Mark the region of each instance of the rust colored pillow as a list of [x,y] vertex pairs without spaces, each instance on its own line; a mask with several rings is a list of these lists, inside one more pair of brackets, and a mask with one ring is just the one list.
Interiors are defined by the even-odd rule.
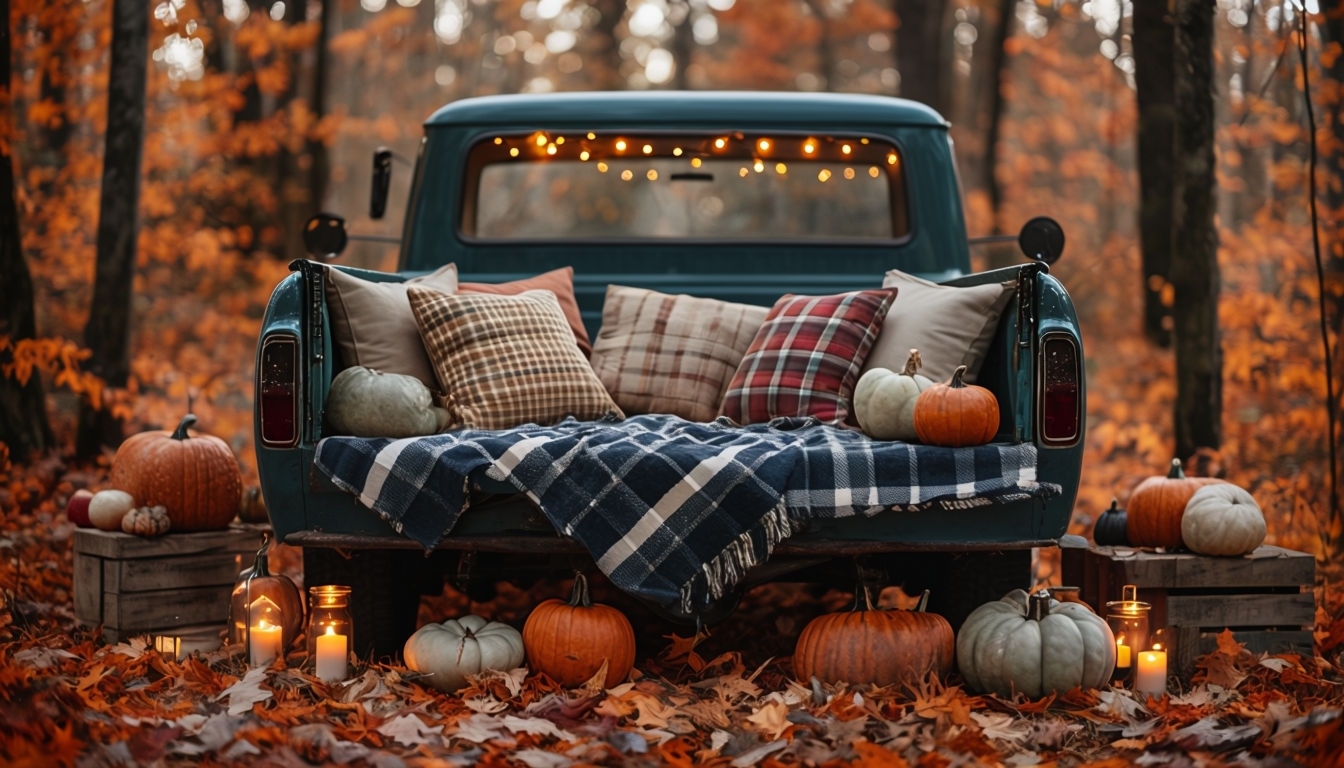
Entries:
[[532,277],[498,284],[471,282],[461,282],[458,287],[458,293],[473,294],[515,295],[530,290],[548,290],[554,294],[575,337],[576,342],[585,356],[590,356],[592,348],[578,305],[573,282],[573,267],[566,266]]

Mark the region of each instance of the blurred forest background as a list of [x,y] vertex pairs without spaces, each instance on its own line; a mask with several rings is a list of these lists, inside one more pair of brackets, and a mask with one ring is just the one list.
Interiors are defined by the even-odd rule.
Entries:
[[[610,89],[800,89],[892,94],[929,102],[951,120],[973,236],[1014,232],[1030,216],[1048,214],[1064,224],[1069,245],[1054,271],[1070,290],[1080,312],[1088,364],[1088,431],[1083,485],[1071,531],[1086,535],[1099,513],[1148,475],[1163,474],[1173,454],[1174,362],[1159,313],[1145,332],[1144,295],[1173,300],[1167,275],[1146,275],[1141,263],[1134,3],[1117,0],[209,0],[1,0],[10,22],[9,92],[0,92],[0,155],[11,159],[17,223],[0,234],[23,257],[35,291],[35,324],[28,334],[12,316],[0,328],[0,362],[6,379],[42,383],[51,429],[46,452],[72,458],[81,406],[117,416],[126,432],[169,427],[191,408],[204,430],[228,439],[254,482],[251,421],[254,344],[270,289],[302,253],[299,236],[304,218],[319,209],[343,214],[356,234],[396,237],[405,185],[394,182],[389,219],[367,219],[371,153],[382,144],[411,159],[426,116],[440,104],[466,96],[522,91]],[[1344,286],[1344,130],[1340,126],[1344,17],[1338,3],[1209,0],[1214,22],[1213,73],[1223,406],[1221,443],[1201,466],[1249,489],[1265,509],[1272,543],[1316,553],[1323,566],[1337,559],[1344,532],[1329,469],[1339,437],[1328,427],[1325,331],[1337,372]],[[123,384],[90,363],[88,338],[102,323],[94,290],[114,16],[147,18],[147,92],[133,283],[130,365]],[[346,253],[346,264],[392,269],[396,245],[360,240]],[[27,459],[0,446],[0,468],[11,483]],[[1017,257],[1006,249],[977,251],[982,266]],[[14,285],[7,273],[0,283],[9,316]],[[1313,233],[1311,180],[1320,219]]]

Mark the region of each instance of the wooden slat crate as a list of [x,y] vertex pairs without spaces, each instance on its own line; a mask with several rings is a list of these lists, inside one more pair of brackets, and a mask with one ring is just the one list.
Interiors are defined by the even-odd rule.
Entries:
[[1193,672],[1196,658],[1216,648],[1216,636],[1224,629],[1231,629],[1237,639],[1253,652],[1293,652],[1313,654],[1315,556],[1264,544],[1243,557],[1216,557],[1185,553],[1158,553],[1125,547],[1062,548],[1061,576],[1066,584],[1079,586],[1081,598],[1104,616],[1107,602],[1120,599],[1125,583],[1138,586],[1138,599],[1153,604],[1149,624],[1154,631],[1165,627],[1172,638],[1173,671],[1187,681]]
[[153,539],[94,529],[76,529],[74,541],[74,603],[76,618],[83,624],[103,627],[104,638],[117,643],[132,635],[198,625],[218,625],[222,628],[227,622],[231,592],[241,570],[251,565],[262,540],[262,528],[255,526],[236,526],[226,530],[168,534]]

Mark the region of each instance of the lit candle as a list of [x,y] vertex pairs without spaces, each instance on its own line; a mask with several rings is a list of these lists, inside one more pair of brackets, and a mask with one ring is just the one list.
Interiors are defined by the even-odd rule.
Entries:
[[1138,662],[1134,688],[1135,692],[1158,696],[1166,694],[1167,660],[1167,655],[1165,651],[1157,650],[1149,650],[1138,653]]
[[166,658],[177,660],[179,658],[180,638],[173,636],[161,636],[155,636],[155,650]]
[[347,635],[335,633],[334,627],[327,627],[326,632],[316,637],[316,674],[319,679],[328,682],[343,680],[347,675]]
[[1132,663],[1131,652],[1131,647],[1125,644],[1123,638],[1117,640],[1116,668],[1129,668]]
[[263,620],[250,628],[248,642],[251,666],[267,666],[279,656],[282,648],[282,627]]

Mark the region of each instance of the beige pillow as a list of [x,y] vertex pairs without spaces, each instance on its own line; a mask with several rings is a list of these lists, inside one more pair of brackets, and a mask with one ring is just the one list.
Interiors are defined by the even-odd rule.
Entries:
[[384,372],[414,376],[431,388],[437,388],[436,380],[407,299],[407,286],[418,285],[453,294],[458,289],[457,268],[451,263],[431,273],[403,282],[378,282],[364,279],[335,268],[326,268],[325,290],[334,347],[338,350],[341,362],[347,366],[361,366]]
[[764,307],[682,295],[671,295],[641,288],[610,285],[604,301],[601,328],[594,343],[591,364],[599,379],[625,413],[667,413],[702,422],[714,419],[732,377],[769,310]]
[[449,294],[413,285],[407,288],[409,302],[455,426],[483,429],[504,429],[530,423],[549,425],[571,416],[581,420],[596,420],[609,414],[624,417],[594,373],[579,347],[558,301],[551,291],[534,290],[515,295],[475,294]]
[[923,363],[920,373],[936,382],[947,381],[958,366],[967,365],[966,381],[974,382],[993,339],[1000,316],[1014,294],[1014,282],[1006,282],[964,287],[940,285],[897,270],[889,270],[885,276],[882,287],[896,287],[900,291],[887,314],[876,344],[863,367],[863,372],[879,366],[897,371],[903,370],[911,349],[919,349]]

